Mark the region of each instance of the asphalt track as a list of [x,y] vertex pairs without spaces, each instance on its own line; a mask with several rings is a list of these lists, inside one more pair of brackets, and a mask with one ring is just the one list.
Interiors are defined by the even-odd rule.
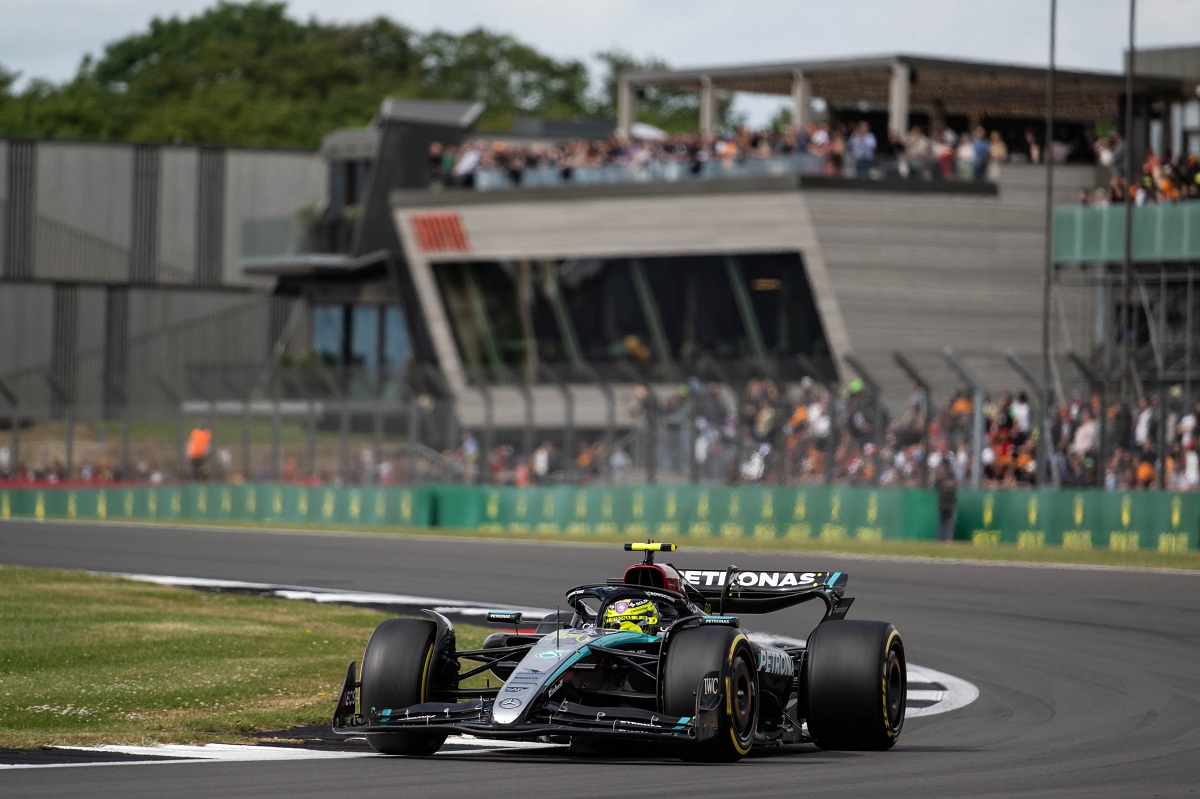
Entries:
[[[740,566],[779,569],[838,569],[849,572],[854,618],[882,618],[898,624],[914,662],[970,680],[981,690],[976,702],[948,714],[908,720],[898,747],[886,753],[835,753],[805,747],[753,757],[734,765],[684,764],[652,758],[572,757],[557,749],[448,753],[428,760],[372,759],[113,766],[0,771],[0,796],[185,797],[201,796],[326,797],[330,795],[443,797],[662,796],[1050,796],[1135,797],[1200,795],[1200,575],[1070,568],[1046,568],[825,557],[680,551],[670,559],[688,567]],[[18,522],[0,522],[0,563],[135,572],[455,597],[475,601],[552,607],[573,584],[620,573],[630,556],[611,547],[348,535],[295,534]],[[798,611],[762,618],[761,628],[783,634],[803,634],[812,621]]]

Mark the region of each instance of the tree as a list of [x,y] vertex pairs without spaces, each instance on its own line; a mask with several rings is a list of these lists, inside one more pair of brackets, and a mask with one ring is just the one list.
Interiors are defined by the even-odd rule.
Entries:
[[586,116],[588,111],[588,74],[584,63],[574,60],[559,62],[505,35],[494,34],[480,27],[459,36],[435,30],[418,42],[419,66],[416,78],[422,92],[447,99],[476,100],[485,103],[486,109],[479,123],[481,128],[497,130],[509,129],[516,116],[537,116],[553,118],[570,118]]
[[[668,132],[682,132],[697,131],[699,124],[699,85],[693,90],[662,89],[655,87],[647,87],[641,90],[638,99],[636,121],[645,122]],[[615,120],[617,116],[617,93],[619,76],[631,72],[650,72],[670,69],[666,63],[654,57],[640,60],[623,50],[609,50],[595,55],[605,66],[600,95],[595,98],[594,117]],[[730,100],[718,95],[718,124],[725,126],[729,124]]]
[[[85,56],[74,78],[59,85],[37,79],[16,92],[17,73],[0,68],[0,136],[61,137],[283,147],[315,147],[324,135],[336,128],[368,124],[386,97],[476,100],[487,106],[478,126],[486,130],[508,130],[519,115],[564,119],[615,119],[616,75],[625,70],[666,68],[660,60],[638,60],[620,51],[599,54],[607,69],[602,92],[591,89],[587,67],[579,60],[557,60],[509,36],[478,28],[459,35],[438,31],[422,35],[382,17],[361,24],[337,25],[288,18],[285,3],[257,0],[244,3],[222,1],[193,17],[154,18],[147,29],[108,45],[96,60]],[[669,130],[695,130],[699,113],[696,92],[647,90],[638,118]]]

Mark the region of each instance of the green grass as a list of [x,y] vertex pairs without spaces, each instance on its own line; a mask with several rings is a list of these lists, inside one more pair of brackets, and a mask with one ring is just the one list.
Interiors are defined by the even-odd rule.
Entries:
[[[359,659],[372,630],[387,615],[371,610],[193,591],[72,572],[0,566],[0,748],[33,748],[52,745],[184,743],[248,740],[252,733],[329,723],[348,661]],[[486,630],[459,627],[459,647],[477,646]]]

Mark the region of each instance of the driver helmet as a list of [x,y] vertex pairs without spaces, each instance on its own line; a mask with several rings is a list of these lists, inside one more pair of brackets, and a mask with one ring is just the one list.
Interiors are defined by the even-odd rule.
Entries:
[[645,632],[659,623],[658,609],[655,603],[649,599],[622,599],[609,604],[603,615],[603,627],[619,630]]

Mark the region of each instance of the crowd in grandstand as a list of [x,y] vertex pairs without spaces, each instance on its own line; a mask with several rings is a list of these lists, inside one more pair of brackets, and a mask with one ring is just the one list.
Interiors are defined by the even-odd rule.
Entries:
[[983,179],[999,163],[1014,158],[1038,160],[1037,140],[1012,153],[999,132],[977,127],[972,131],[955,132],[943,124],[931,131],[917,124],[903,137],[894,132],[877,137],[865,120],[854,125],[815,123],[804,128],[756,129],[743,125],[726,134],[685,133],[624,139],[614,135],[601,140],[574,139],[556,144],[477,140],[458,145],[432,144],[429,160],[430,182],[450,187],[474,188],[479,170],[504,171],[513,185],[520,185],[527,169],[554,168],[569,182],[574,168],[604,166],[642,167],[650,163],[678,162],[697,174],[709,162],[731,165],[749,159],[807,154],[816,158],[824,175],[869,177],[900,176],[933,179]]
[[[1134,161],[1132,199],[1137,206],[1196,200],[1200,200],[1200,158],[1194,153],[1182,153],[1174,161],[1169,154],[1161,158],[1153,148],[1147,148],[1139,166]],[[1107,185],[1093,188],[1085,186],[1079,188],[1079,202],[1083,206],[1104,207],[1123,204],[1129,196],[1130,185],[1125,166],[1125,145],[1119,134],[1097,140],[1095,144],[1097,162],[1110,168],[1113,174]]]
[[[626,474],[644,481],[652,464],[660,481],[738,484],[874,484],[900,486],[930,485],[947,479],[961,485],[970,481],[974,403],[969,392],[957,391],[943,405],[931,408],[928,396],[915,386],[903,413],[892,420],[858,379],[835,391],[806,378],[790,396],[771,379],[750,379],[731,403],[721,385],[692,378],[667,398],[657,397],[645,385],[634,388],[631,411],[640,428],[609,453],[603,441],[583,441],[572,456],[547,439],[526,455],[503,443],[482,458],[475,436],[465,433],[462,446],[446,455],[462,466],[467,481],[482,477],[495,484],[520,486],[567,482],[584,484]],[[1099,398],[1079,395],[1050,411],[1049,429],[1055,481],[1067,487],[1102,486],[1110,490],[1157,488],[1158,469],[1165,469],[1164,484],[1172,490],[1200,490],[1200,459],[1197,446],[1200,400],[1190,410],[1183,408],[1181,397],[1170,397],[1164,409],[1157,396],[1146,397],[1135,409],[1117,401],[1102,409]],[[1041,427],[1025,391],[987,399],[982,409],[984,440],[980,456],[982,485],[997,488],[1031,487],[1038,483],[1037,450]],[[1167,424],[1165,458],[1159,457],[1158,425]],[[1101,451],[1099,414],[1106,414],[1104,447]],[[1106,462],[1097,468],[1102,451]]]
[[[726,134],[683,133],[625,139],[615,135],[599,140],[574,139],[556,143],[528,143],[498,140],[476,140],[457,145],[432,144],[429,156],[429,182],[446,187],[473,188],[482,170],[501,172],[512,186],[520,186],[528,169],[555,169],[563,182],[571,182],[574,171],[586,167],[622,166],[637,170],[652,164],[675,163],[693,173],[700,173],[709,162],[729,166],[755,159],[806,154],[818,165],[818,171],[829,176],[978,180],[994,178],[1001,163],[1010,161],[1040,163],[1047,154],[1032,128],[1016,141],[1008,141],[1000,131],[977,126],[972,130],[956,131],[942,124],[931,130],[918,123],[902,136],[893,130],[877,136],[865,119],[853,125],[818,123],[803,128],[755,129],[743,125]],[[1177,159],[1161,158],[1148,148],[1140,167],[1135,167],[1135,200],[1138,204],[1200,198],[1200,158],[1187,152]],[[1124,173],[1124,143],[1119,133],[1097,139],[1090,147],[1080,141],[1053,141],[1048,154],[1057,162],[1092,161],[1111,168],[1114,176],[1107,186],[1081,189],[1081,199],[1088,204],[1121,203],[1126,196],[1129,182]]]
[[[652,465],[659,481],[720,483],[929,485],[945,478],[961,485],[971,480],[974,403],[968,391],[957,391],[938,407],[915,385],[901,415],[891,419],[859,379],[836,391],[806,378],[790,393],[769,378],[750,379],[734,396],[719,384],[692,378],[667,397],[658,396],[645,386],[636,386],[630,400],[637,429],[617,439],[610,452],[603,439],[581,440],[571,454],[560,450],[561,436],[540,441],[527,453],[505,442],[485,452],[473,432],[464,432],[458,447],[444,451],[442,464],[420,463],[418,474],[407,474],[405,457],[363,464],[359,473],[324,475],[331,481],[395,483],[450,480],[520,486],[647,478]],[[1156,394],[1142,398],[1136,406],[1077,395],[1051,410],[1048,428],[1055,480],[1066,487],[1157,488],[1160,468],[1164,485],[1171,490],[1200,490],[1200,399],[1189,408],[1176,390],[1163,401]],[[1043,427],[1024,391],[986,400],[982,409],[984,440],[980,455],[982,484],[998,488],[1029,487],[1038,484],[1037,445]],[[0,447],[0,482],[164,482],[186,477],[139,460],[126,475],[104,458],[84,464],[69,476],[60,461],[33,466],[13,463],[7,447]],[[279,477],[292,480],[299,473],[291,459]],[[1165,451],[1160,451],[1159,425],[1164,425]]]

